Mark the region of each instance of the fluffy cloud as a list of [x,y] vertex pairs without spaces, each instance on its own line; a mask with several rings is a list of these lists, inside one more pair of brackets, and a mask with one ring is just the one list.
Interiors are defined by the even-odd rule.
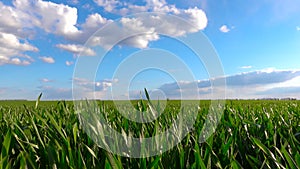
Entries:
[[138,15],[133,18],[127,17],[121,18],[118,22],[112,23],[107,27],[104,27],[101,31],[94,35],[89,44],[90,46],[97,45],[102,46],[107,49],[115,45],[116,41],[121,46],[129,46],[139,48],[147,48],[149,43],[152,41],[156,41],[160,38],[159,34],[164,34],[170,36],[182,36],[189,33],[193,33],[205,28],[207,23],[207,19],[205,13],[201,10],[196,8],[192,8],[194,9],[184,10],[180,15],[182,16],[181,19],[174,17],[170,18],[170,17],[163,14],[154,14],[154,13],[147,15]]
[[25,43],[21,43],[15,35],[6,33],[1,33],[0,31],[0,43],[3,48],[3,46],[5,47],[13,50],[26,51],[37,51],[39,50],[35,47],[31,45],[26,42]]
[[33,46],[23,39],[26,35],[26,31],[22,29],[24,25],[26,25],[27,24],[22,21],[28,16],[21,11],[9,6],[5,6],[1,1],[0,3],[0,12],[1,10],[0,17],[0,65],[8,64],[19,65],[29,65],[34,60],[29,56],[25,55],[24,52],[32,51],[37,53],[38,49],[37,48]]
[[39,0],[34,1],[26,0],[17,0],[13,2],[16,9],[30,16],[30,18],[26,18],[29,20],[25,20],[22,22],[28,22],[34,26],[41,28],[47,32],[54,33],[60,35],[71,35],[78,32],[78,30],[76,26],[75,26],[77,22],[77,9],[63,4],[58,4],[51,2]]
[[[96,55],[92,50],[79,45],[84,43],[96,30],[113,21],[106,18],[97,13],[89,14],[84,23],[80,24],[77,21],[78,16],[76,8],[63,4],[58,4],[50,1],[34,0],[14,0],[12,6],[8,6],[0,2],[0,30],[1,34],[11,35],[15,40],[13,46],[17,46],[18,49],[13,50],[7,46],[3,45],[0,50],[0,64],[13,64],[26,65],[31,63],[31,60],[24,60],[17,56],[29,51],[38,51],[38,49],[25,41],[33,38],[37,28],[49,33],[57,35],[71,42],[67,45],[59,44],[56,46],[75,54],[81,53],[84,55]],[[207,19],[205,14],[202,10],[197,8],[179,9],[172,5],[167,4],[165,0],[146,0],[144,5],[134,5],[128,2],[124,2],[113,0],[94,0],[98,5],[103,7],[107,12],[128,14],[136,11],[143,12],[147,11],[152,12],[160,12],[172,14],[181,17],[192,24],[192,26],[178,20],[169,21],[162,17],[158,16],[139,18],[124,18],[119,21],[121,25],[115,24],[113,29],[107,31],[105,35],[93,38],[94,43],[105,48],[112,45],[115,40],[125,38],[119,45],[125,45],[140,48],[144,48],[148,47],[149,42],[154,41],[159,39],[158,32],[174,36],[181,36],[188,33],[196,32],[205,28],[207,24]],[[126,35],[132,35],[136,33],[136,36],[126,37]]]
[[[96,41],[94,42],[99,42],[100,45],[105,47],[106,49],[109,46],[116,45],[112,43],[122,40],[119,45],[131,46],[139,48],[146,48],[148,45],[149,41],[152,41],[160,39],[159,38],[158,34],[156,33],[154,28],[149,26],[145,26],[143,20],[139,18],[122,18],[119,23],[122,24],[119,26],[118,24],[114,23],[110,28],[105,30],[104,33],[99,36],[94,37],[96,38],[100,38],[100,41]],[[130,35],[135,35],[133,36]]]
[[105,25],[112,22],[112,20],[105,18],[99,14],[98,13],[94,13],[89,15],[88,16],[83,24],[79,24],[78,27],[80,28],[78,31],[74,32],[71,34],[66,34],[64,37],[69,40],[80,44],[84,44],[97,30],[101,28]]
[[71,44],[59,44],[55,46],[59,48],[75,54],[77,55],[81,54],[83,56],[95,56],[96,54],[92,49],[85,47],[81,45]]
[[[0,50],[0,65],[7,64],[28,65],[34,60],[22,58],[19,55],[23,56],[23,53],[29,51],[38,51],[37,48],[27,43],[26,39],[33,37],[36,28],[40,28],[46,32],[61,36],[68,40],[82,44],[98,29],[107,23],[111,21],[98,14],[92,14],[88,16],[85,22],[81,25],[77,25],[77,9],[63,4],[58,4],[51,2],[39,0],[29,1],[31,0],[13,0],[13,6],[5,6],[0,1],[0,7],[1,11],[0,18],[0,41],[1,45]],[[66,45],[58,44],[57,47],[76,54],[82,53],[84,55],[95,55],[95,52],[88,48],[86,48],[80,45],[70,44]],[[55,59],[47,58],[39,58],[48,63],[52,63]]]
[[230,30],[227,25],[222,25],[219,29],[220,31],[224,33],[228,33]]
[[[120,2],[116,3],[113,1],[107,1],[100,0],[96,1],[99,6],[103,6],[105,10],[107,5],[109,6],[118,4],[118,8],[114,8],[107,11],[110,12],[124,15],[137,12],[159,12],[156,14],[150,14],[147,16],[138,16],[135,18],[122,18],[118,24],[111,26],[110,24],[110,30],[98,37],[94,37],[95,44],[101,45],[105,47],[105,48],[109,48],[116,39],[120,40],[125,39],[118,45],[126,45],[135,47],[140,48],[145,48],[148,46],[149,42],[154,41],[159,39],[159,33],[174,36],[180,36],[184,35],[188,33],[193,33],[204,29],[207,25],[207,18],[205,12],[198,8],[180,9],[176,8],[175,5],[171,5],[167,4],[165,0],[146,0],[146,5],[134,5],[130,3],[126,2]],[[178,18],[168,19],[164,16],[158,13],[166,13],[181,17],[182,21]],[[136,36],[126,37],[126,35],[134,35]]]
[[95,31],[104,25],[108,23],[112,22],[112,21],[103,17],[100,14],[96,13],[95,13],[90,15],[86,18],[84,25],[83,23],[81,27],[84,29],[82,30],[92,30],[93,33]]
[[[196,28],[197,29],[193,31],[198,31],[204,29],[207,25],[207,18],[205,12],[202,10],[197,8],[197,7],[185,9],[176,8],[176,6],[171,4],[169,4],[164,0],[146,0],[144,5],[135,5],[128,2],[121,2],[115,3],[115,1],[110,1],[110,3],[106,3],[109,1],[97,0],[95,0],[99,6],[111,6],[108,4],[114,4],[114,7],[117,3],[119,7],[120,8],[112,10],[109,10],[109,12],[116,13],[124,15],[129,14],[144,12],[148,12],[165,13],[172,14],[176,16],[183,17],[181,18],[185,19],[196,27]],[[174,27],[178,26],[178,23],[174,22],[172,26]],[[168,22],[172,23],[171,21]],[[98,2],[100,1],[101,3]],[[186,31],[189,32],[191,31]]]
[[296,29],[298,31],[300,31],[300,26],[297,26]]
[[182,13],[183,18],[187,20],[193,24],[193,25],[198,29],[194,31],[198,31],[204,29],[207,25],[208,20],[207,19],[205,12],[201,10],[196,7],[195,8],[191,8],[186,10],[183,10],[183,15]]
[[0,65],[8,64],[17,65],[29,65],[32,63],[29,61],[25,60],[21,60],[18,58],[12,58],[10,59],[6,57],[0,56]]
[[94,2],[96,2],[99,6],[103,7],[106,11],[110,12],[114,10],[117,5],[121,3],[120,2],[116,0],[94,0]]
[[16,33],[19,32],[22,26],[22,23],[20,13],[13,8],[12,7],[3,5],[2,1],[1,3],[0,1],[0,12],[1,10],[0,19],[0,32],[12,33]]
[[[92,40],[93,44],[99,45],[107,49],[113,45],[115,41],[123,40],[118,45],[132,46],[138,48],[144,48],[148,47],[149,42],[158,40],[159,38],[158,32],[164,34],[175,36],[181,36],[189,33],[193,33],[204,29],[207,25],[207,18],[205,12],[198,8],[178,9],[173,5],[168,5],[165,1],[155,0],[147,0],[145,6],[133,5],[129,3],[122,3],[118,1],[113,1],[97,0],[96,2],[99,6],[103,6],[106,9],[111,9],[108,11],[118,13],[123,10],[125,14],[125,6],[129,14],[132,7],[141,12],[149,11],[152,12],[156,12],[169,13],[180,17],[185,20],[175,19],[169,20],[164,16],[159,14],[150,16],[146,15],[142,16],[140,15],[133,18],[127,17],[121,18],[117,23],[109,24],[113,21],[105,18],[99,14],[95,13],[88,16],[83,24],[78,26],[80,29],[72,34],[67,35],[65,38],[73,41],[82,44],[99,29],[105,25],[110,24],[109,29],[102,30],[102,35],[94,36]],[[118,9],[112,8],[110,7],[118,5]],[[185,22],[191,23],[189,25]],[[134,35],[129,37],[128,35]]]
[[[13,6],[5,6],[0,1],[0,8],[1,12],[0,17],[0,40],[6,44],[0,46],[0,65],[7,64],[27,65],[31,63],[31,60],[23,60],[17,55],[21,55],[27,51],[38,51],[38,49],[26,42],[22,43],[20,41],[24,39],[33,38],[35,28],[39,28],[49,33],[64,37],[65,39],[83,44],[95,31],[105,24],[111,21],[98,14],[92,14],[87,17],[86,21],[82,25],[78,25],[77,20],[77,9],[63,4],[57,4],[53,2],[38,0],[31,1],[29,0],[13,0]],[[89,49],[79,45],[70,44],[68,45],[58,44],[57,47],[68,51],[77,54],[81,53],[85,55],[95,55],[95,52]],[[49,63],[54,61],[49,58],[40,58],[44,61]]]
[[[81,46],[96,30],[113,21],[106,18],[97,13],[89,14],[84,23],[80,24],[77,21],[77,9],[64,4],[58,4],[50,1],[34,0],[14,0],[12,6],[8,6],[0,2],[0,8],[1,12],[0,17],[0,40],[5,43],[8,38],[10,42],[0,46],[0,65],[7,64],[28,65],[34,60],[23,57],[25,52],[39,51],[25,40],[34,38],[36,27],[48,33],[58,35],[71,42],[69,44],[58,44],[57,47],[75,54],[90,55],[95,55],[95,52],[88,48]],[[202,10],[197,8],[179,9],[172,5],[167,4],[165,0],[147,0],[144,5],[134,5],[128,2],[101,0],[95,0],[95,2],[109,12],[124,13],[132,13],[132,11],[148,12],[160,12],[172,14],[181,17],[193,25],[189,25],[182,21],[178,20],[166,20],[163,16],[155,15],[150,17],[122,18],[119,23],[112,26],[113,29],[107,30],[106,34],[94,38],[93,40],[96,44],[106,48],[112,45],[117,40],[124,40],[118,44],[120,45],[130,46],[138,48],[144,48],[148,47],[149,42],[159,40],[158,32],[164,34],[175,36],[181,36],[190,33],[196,32],[205,28],[207,24],[207,19],[205,14]],[[128,9],[127,12],[123,8]],[[135,35],[130,37],[127,35]]]
[[176,18],[176,16],[170,20],[170,18],[163,15],[159,15],[159,14],[155,15],[153,14],[149,17],[139,18],[146,26],[155,29],[156,32],[173,36],[181,36],[186,34],[191,33],[197,32],[204,29],[207,25],[207,19],[206,15],[202,10],[195,7],[196,8],[191,8],[186,10],[182,10],[176,15],[182,18]]
[[[133,20],[124,18],[119,22],[121,22],[121,26],[114,23],[110,24],[109,27],[104,27],[104,30],[103,28],[99,34],[98,32],[96,36],[95,34],[90,41],[89,45],[94,46],[98,45],[103,47],[106,49],[110,49],[113,45],[117,45],[114,43],[120,40],[128,38],[129,34],[133,34],[131,33],[142,29],[146,31],[147,29],[141,25],[138,25],[142,27],[132,27],[132,24],[137,25],[139,24],[139,23]],[[130,44],[135,46],[136,47],[143,47],[146,45],[143,43],[148,43],[148,41],[147,40],[141,41],[144,39],[140,38],[138,39],[141,39],[139,43],[138,42],[137,38],[132,38],[126,40],[125,44]],[[132,42],[137,42],[135,43]]]
[[39,57],[39,59],[46,63],[52,64],[55,63],[55,62],[54,58],[50,57],[42,56],[44,57]]
[[[35,31],[34,28],[38,27],[47,32],[67,37],[80,32],[75,25],[77,22],[77,9],[61,4],[56,4],[52,2],[43,1],[39,0],[32,1],[26,0],[13,0],[13,6],[6,6],[0,1],[0,8],[1,12],[0,17],[0,41],[1,45],[0,50],[0,65],[7,64],[24,65],[28,65],[34,60],[23,53],[33,51],[37,53],[38,49],[30,44],[25,40],[33,37]],[[47,62],[52,62],[55,60],[48,58],[41,58]]]
[[34,51],[32,52],[37,52],[38,50],[37,48],[31,45],[27,42],[26,41],[22,43],[15,35],[7,33],[4,33],[0,32],[0,65],[6,64],[25,65],[29,65],[33,60],[31,57],[24,54],[23,53],[23,52]]

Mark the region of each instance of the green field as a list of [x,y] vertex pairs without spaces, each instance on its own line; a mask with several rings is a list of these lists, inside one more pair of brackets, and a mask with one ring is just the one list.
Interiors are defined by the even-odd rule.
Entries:
[[[0,169],[5,168],[119,168],[300,168],[300,101],[239,100],[230,100],[226,102],[224,111],[215,133],[203,143],[198,142],[199,135],[209,109],[210,101],[199,101],[200,108],[194,113],[198,114],[194,128],[180,143],[172,149],[160,155],[146,158],[130,158],[118,156],[108,152],[98,146],[93,141],[83,130],[74,109],[73,102],[69,101],[40,101],[36,107],[36,101],[0,101]],[[134,136],[140,136],[142,131],[144,136],[150,136],[156,133],[155,127],[167,128],[170,123],[170,119],[174,118],[180,107],[180,101],[168,101],[164,111],[158,119],[159,123],[143,124],[134,123],[119,115],[118,111],[111,101],[97,101],[101,111],[118,131],[122,129],[127,133],[132,132]],[[148,110],[147,101],[133,101],[132,104],[138,109]]]

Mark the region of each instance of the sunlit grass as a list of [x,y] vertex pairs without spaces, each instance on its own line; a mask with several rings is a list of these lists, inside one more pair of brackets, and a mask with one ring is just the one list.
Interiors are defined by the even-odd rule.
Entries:
[[[74,110],[73,103],[64,101],[52,102],[39,102],[35,109],[36,102],[16,101],[7,102],[0,102],[0,169],[5,168],[243,168],[299,168],[300,164],[300,101],[227,101],[223,115],[216,131],[205,143],[199,143],[200,132],[209,109],[209,101],[200,101],[200,107],[194,129],[174,148],[160,155],[146,158],[130,158],[118,156],[110,153],[99,147],[84,131]],[[140,136],[142,132],[145,137],[155,135],[158,131],[158,127],[162,130],[166,129],[172,123],[171,119],[175,117],[180,107],[180,101],[168,101],[165,110],[157,120],[148,124],[141,124],[135,123],[121,116],[112,101],[97,101],[99,109],[115,129],[121,132],[130,133],[135,136]],[[132,104],[138,109],[148,110],[148,101],[133,101]]]

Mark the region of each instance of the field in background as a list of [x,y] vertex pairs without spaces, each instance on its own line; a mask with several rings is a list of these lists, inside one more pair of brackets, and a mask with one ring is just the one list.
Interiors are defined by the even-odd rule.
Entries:
[[[123,168],[240,168],[299,168],[300,164],[300,101],[259,100],[244,100],[238,101],[228,100],[224,112],[216,132],[205,143],[198,143],[199,134],[208,113],[209,101],[201,101],[197,119],[193,130],[177,146],[161,155],[139,159],[116,156],[98,147],[84,132],[74,111],[73,102],[69,101],[40,101],[36,107],[36,101],[0,101],[0,169],[5,168]],[[138,137],[143,130],[145,136],[155,135],[155,124],[162,128],[167,128],[171,119],[175,118],[180,106],[180,101],[168,101],[165,110],[159,119],[160,123],[142,124],[136,124],[119,115],[111,101],[99,101],[98,105],[116,130],[124,129],[125,133],[132,132]],[[147,101],[134,101],[133,105],[139,109],[148,110]]]

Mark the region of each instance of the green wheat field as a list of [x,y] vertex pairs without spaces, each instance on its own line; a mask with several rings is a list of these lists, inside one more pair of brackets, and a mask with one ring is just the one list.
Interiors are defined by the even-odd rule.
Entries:
[[[192,131],[177,145],[172,149],[160,155],[144,158],[129,158],[115,155],[106,151],[97,145],[83,130],[73,105],[73,101],[38,101],[0,101],[0,169],[11,168],[128,168],[273,168],[300,168],[300,101],[294,100],[227,100],[223,114],[215,132],[203,143],[198,142],[200,132],[209,109],[210,101],[199,101],[199,108],[196,112],[197,118]],[[145,137],[155,134],[155,125],[166,128],[170,125],[168,119],[175,118],[176,114],[180,108],[180,101],[168,100],[158,123],[142,124],[133,123],[119,114],[112,101],[96,101],[101,111],[116,130],[123,130],[127,133],[131,132],[136,136],[140,136],[142,131]],[[131,102],[138,109],[148,110],[147,100],[139,100]]]

